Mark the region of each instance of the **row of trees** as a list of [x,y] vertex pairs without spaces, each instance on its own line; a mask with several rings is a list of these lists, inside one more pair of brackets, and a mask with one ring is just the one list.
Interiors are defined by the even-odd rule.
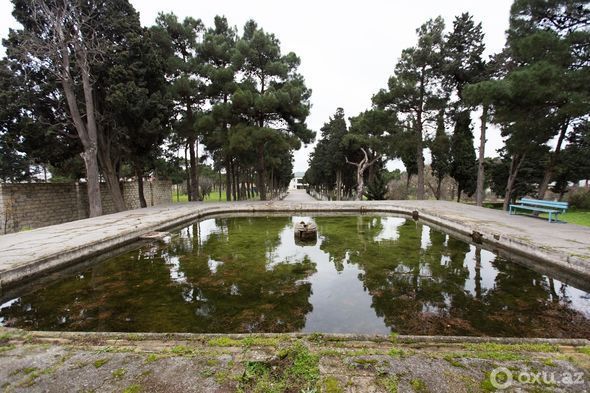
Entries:
[[[294,53],[282,54],[279,40],[252,21],[247,22],[241,34],[223,17],[216,17],[213,26],[208,28],[199,20],[191,18],[180,20],[173,14],[160,14],[152,27],[141,27],[137,13],[127,0],[88,1],[44,0],[13,0],[15,17],[23,29],[10,31],[9,38],[3,41],[7,54],[0,64],[0,176],[3,181],[22,181],[31,177],[31,163],[49,168],[55,177],[85,178],[88,184],[91,217],[102,214],[99,180],[103,178],[117,210],[125,209],[120,187],[121,178],[136,178],[141,195],[143,177],[154,173],[179,181],[187,179],[189,200],[202,200],[203,190],[199,183],[199,169],[207,158],[212,159],[215,172],[225,173],[227,200],[240,199],[257,192],[263,201],[269,192],[286,187],[292,176],[292,151],[314,139],[314,133],[306,127],[311,92],[297,69],[301,61]],[[199,145],[205,148],[206,156],[199,158]]]
[[[586,0],[516,0],[512,6],[506,46],[501,52],[484,61],[483,27],[467,13],[455,18],[452,30],[445,34],[445,25],[442,18],[431,19],[417,30],[417,44],[403,51],[387,86],[372,97],[372,109],[350,119],[348,129],[341,109],[322,127],[322,137],[311,158],[306,180],[313,186],[327,190],[347,190],[356,184],[359,200],[365,192],[364,181],[372,183],[386,161],[397,157],[404,162],[408,176],[417,176],[416,198],[425,199],[425,172],[424,149],[428,148],[432,159],[430,169],[438,184],[428,184],[437,199],[441,197],[441,181],[450,175],[457,184],[458,196],[475,194],[478,205],[482,204],[486,185],[505,198],[505,206],[519,195],[534,193],[544,199],[550,183],[555,182],[554,190],[562,194],[569,183],[590,177],[589,89],[590,9]],[[489,123],[499,125],[506,143],[498,160],[485,160],[486,131]],[[474,148],[472,116],[479,109],[480,142],[477,156]],[[346,169],[347,161],[356,165],[356,180]],[[540,172],[540,176],[521,172],[528,167]]]

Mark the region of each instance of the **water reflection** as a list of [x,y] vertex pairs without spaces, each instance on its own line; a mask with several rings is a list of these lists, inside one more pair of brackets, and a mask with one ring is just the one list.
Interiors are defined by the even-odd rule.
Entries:
[[[498,257],[490,252],[461,241],[439,231],[405,218],[360,216],[320,217],[273,217],[221,218],[204,220],[177,231],[168,244],[150,244],[87,268],[11,299],[3,299],[0,308],[0,324],[31,329],[64,330],[214,332],[277,332],[300,331],[425,334],[557,337],[590,337],[590,297],[588,293]],[[293,223],[315,221],[319,234],[317,244],[296,245],[293,235]]]

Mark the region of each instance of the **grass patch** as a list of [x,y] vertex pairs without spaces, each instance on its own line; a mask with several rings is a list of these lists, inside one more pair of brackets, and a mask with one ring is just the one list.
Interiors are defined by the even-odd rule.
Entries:
[[468,350],[474,351],[493,352],[541,352],[545,353],[554,352],[559,352],[559,347],[555,345],[544,343],[529,343],[511,344],[489,343],[477,343],[473,344],[464,344],[463,347]]
[[156,354],[153,354],[153,353],[146,356],[145,363],[149,364],[154,362],[160,358],[161,357]]
[[[493,384],[492,384],[490,376],[492,374],[489,372],[484,375],[486,376],[482,382],[481,381],[480,387],[482,391],[487,392],[494,392],[497,390]],[[500,383],[502,383],[506,382],[507,378],[507,376],[502,373],[501,373],[496,376],[496,380]]]
[[112,373],[111,373],[114,378],[119,379],[123,378],[127,372],[127,370],[123,368],[119,368],[117,369],[112,371]]
[[312,391],[318,389],[319,371],[319,356],[311,353],[307,347],[301,342],[297,341],[294,345],[279,352],[278,359],[268,362],[246,362],[244,372],[239,380],[238,391],[257,392],[282,392],[287,388],[291,391]]
[[227,337],[220,337],[218,338],[212,339],[208,341],[208,345],[210,346],[229,347],[237,347],[241,346],[241,340],[238,340]]
[[[566,221],[564,222],[585,226],[590,226],[590,211],[588,210],[569,209],[567,212],[558,216],[560,221]],[[548,218],[546,214],[539,215],[544,218]]]
[[95,368],[99,368],[101,367],[108,362],[108,359],[104,358],[100,359],[99,359],[94,362],[94,366]]
[[207,359],[206,362],[207,365],[210,366],[216,366],[220,364],[220,361],[217,359]]
[[406,352],[403,350],[399,348],[395,348],[395,347],[388,351],[388,355],[395,358],[400,358],[406,355]]
[[3,343],[8,341],[12,338],[16,338],[17,336],[18,335],[7,332],[5,332],[0,334],[0,343]]
[[359,366],[363,367],[374,366],[376,363],[377,365],[377,360],[375,359],[357,358],[359,359],[354,359],[354,363]]
[[585,346],[577,349],[577,351],[586,355],[590,356],[590,346]]
[[410,385],[415,392],[420,393],[425,393],[429,391],[425,383],[422,379],[418,378],[416,378],[410,381]]
[[16,346],[12,344],[8,345],[0,345],[0,353],[2,353],[8,351],[9,351],[15,348]]
[[342,393],[343,391],[342,386],[341,388],[340,382],[337,378],[330,376],[326,378],[325,378],[323,382],[323,387],[322,391],[326,393]]
[[446,360],[450,364],[455,367],[461,368],[465,368],[465,365],[456,359],[461,358],[461,356],[451,355],[453,354],[449,354],[444,356],[444,360]]
[[[225,190],[222,189],[221,198],[218,191],[213,191],[204,197],[203,202],[227,202]],[[173,192],[173,202],[188,202],[188,194],[183,194],[177,195],[175,189]],[[258,195],[252,198],[248,200],[259,200]]]
[[466,354],[465,357],[469,357],[483,359],[501,361],[520,361],[525,360],[526,357],[523,354],[511,352],[493,351],[478,351],[471,354]]
[[141,390],[141,386],[137,384],[134,384],[127,387],[123,390],[123,393],[139,393]]
[[243,339],[239,340],[234,339],[227,337],[218,337],[208,341],[208,346],[229,347],[241,347],[264,346],[270,346],[275,347],[279,344],[280,340],[279,338],[268,337],[247,337]]
[[397,376],[393,375],[388,377],[381,380],[380,379],[380,384],[385,388],[388,393],[398,393],[399,387],[399,380]]
[[323,334],[316,332],[314,332],[308,336],[308,341],[310,341],[318,344],[323,342],[324,337]]
[[268,346],[275,347],[279,344],[280,340],[281,339],[269,337],[271,338],[263,337],[247,337],[242,340],[241,339],[241,344],[243,347],[262,346]]
[[543,361],[543,364],[550,367],[554,367],[555,365],[554,361],[552,360],[554,359],[548,358]]

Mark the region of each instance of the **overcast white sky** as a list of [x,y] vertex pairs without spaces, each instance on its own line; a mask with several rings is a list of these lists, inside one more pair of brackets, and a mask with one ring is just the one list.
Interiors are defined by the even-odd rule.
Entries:
[[[482,21],[488,55],[499,51],[504,45],[511,0],[424,0],[402,1],[388,0],[338,1],[302,0],[290,2],[271,0],[224,0],[206,1],[168,0],[164,2],[149,0],[130,0],[140,13],[142,25],[152,25],[159,12],[173,12],[180,17],[190,16],[201,19],[210,27],[215,15],[225,15],[231,24],[241,28],[248,19],[253,19],[268,32],[274,33],[281,42],[284,53],[294,51],[302,60],[300,70],[313,92],[311,114],[308,120],[309,127],[317,132],[338,107],[343,107],[348,118],[370,107],[370,97],[385,85],[403,48],[415,45],[416,39],[415,29],[428,19],[441,15],[450,29],[455,16],[463,12],[470,12],[478,22]],[[11,16],[12,4],[9,0],[0,0],[0,38],[5,38],[10,27],[19,27]],[[493,128],[489,133],[486,155],[492,157],[502,144],[499,132]],[[310,146],[295,153],[295,171],[306,171],[309,152],[314,148]],[[476,141],[479,136],[477,121],[474,128]]]

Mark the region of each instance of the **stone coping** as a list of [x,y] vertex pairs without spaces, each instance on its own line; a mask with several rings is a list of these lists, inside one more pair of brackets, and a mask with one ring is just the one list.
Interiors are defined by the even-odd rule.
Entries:
[[54,339],[75,341],[93,339],[111,341],[123,341],[134,342],[147,341],[176,342],[180,341],[193,342],[206,342],[213,339],[220,338],[239,340],[256,337],[261,338],[280,338],[317,340],[318,339],[335,342],[342,341],[373,342],[377,343],[390,342],[408,344],[440,344],[473,343],[520,344],[549,344],[562,346],[583,347],[590,345],[590,340],[582,338],[533,338],[511,337],[452,336],[399,335],[395,334],[389,335],[350,334],[336,333],[278,333],[162,333],[140,332],[85,332],[63,331],[31,331],[14,328],[0,327],[0,334],[4,333],[16,337],[23,337],[27,339],[48,340],[50,341]]

